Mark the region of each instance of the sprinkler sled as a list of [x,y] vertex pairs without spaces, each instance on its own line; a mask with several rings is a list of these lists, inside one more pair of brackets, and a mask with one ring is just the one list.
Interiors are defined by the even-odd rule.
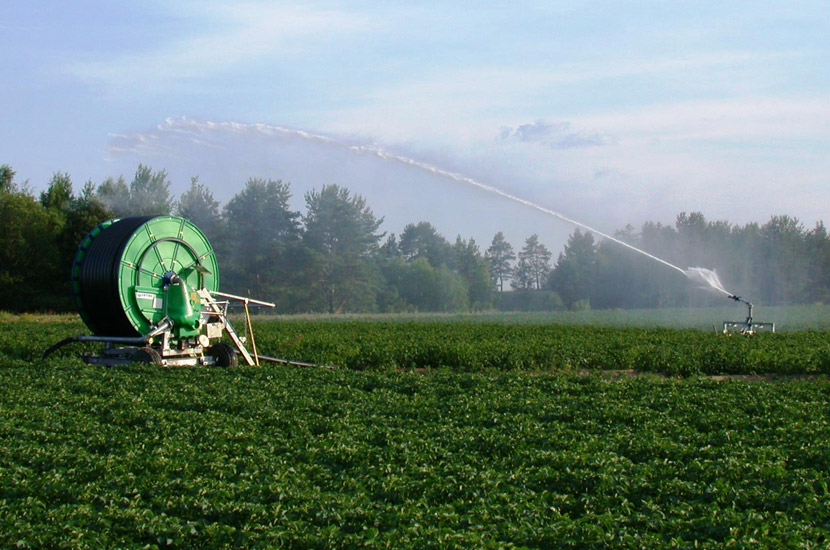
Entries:
[[768,331],[775,332],[775,324],[767,322],[755,322],[753,319],[753,304],[747,300],[742,299],[742,297],[731,293],[728,298],[738,302],[744,303],[747,307],[747,316],[744,322],[736,321],[723,321],[723,334],[730,334],[737,331],[741,334],[750,335],[754,334],[758,331]]

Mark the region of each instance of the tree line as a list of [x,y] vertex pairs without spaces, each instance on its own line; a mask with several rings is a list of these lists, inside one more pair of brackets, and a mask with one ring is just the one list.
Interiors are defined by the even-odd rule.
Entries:
[[[193,221],[205,234],[218,254],[222,290],[275,302],[279,312],[379,312],[509,310],[664,307],[704,304],[713,299],[691,285],[682,274],[606,239],[597,241],[591,233],[575,230],[557,258],[532,234],[517,251],[499,231],[485,251],[472,238],[449,241],[426,220],[410,224],[398,235],[379,231],[384,219],[375,215],[364,198],[334,184],[305,193],[305,213],[290,209],[291,186],[279,180],[251,178],[223,207],[196,177],[177,199],[171,195],[171,183],[165,171],[139,165],[132,180],[109,178],[97,185],[88,180],[76,194],[69,173],[54,173],[45,191],[36,196],[26,183],[17,183],[11,166],[1,165],[0,180],[0,311],[72,311],[68,271],[78,245],[89,230],[107,218],[171,213]],[[809,231],[792,216],[775,216],[765,224],[732,225],[724,221],[710,222],[700,213],[680,213],[672,227],[647,221],[639,231],[629,225],[614,236],[680,267],[716,267],[728,289],[759,302],[773,304],[818,302],[830,300],[830,240],[821,221]]]

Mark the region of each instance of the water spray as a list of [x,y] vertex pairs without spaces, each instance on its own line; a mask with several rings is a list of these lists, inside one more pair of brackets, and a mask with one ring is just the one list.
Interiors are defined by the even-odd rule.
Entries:
[[749,313],[745,322],[740,325],[747,330],[741,332],[752,332],[754,326],[768,325],[769,323],[752,323],[752,304],[726,289],[714,270],[698,267],[681,268],[665,260],[588,225],[568,217],[558,212],[474,179],[430,164],[390,152],[378,146],[356,145],[331,137],[300,130],[265,124],[257,124],[253,125],[229,122],[208,122],[202,123],[183,118],[166,120],[166,129],[192,131],[199,134],[219,128],[238,134],[253,134],[270,137],[278,134],[333,146],[361,154],[373,155],[384,160],[412,167],[460,183],[469,185],[529,207],[583,229],[647,257],[679,272],[704,289],[747,305]]
[[420,169],[439,176],[470,185],[535,209],[609,240],[680,272],[690,280],[699,283],[701,288],[724,296],[735,301],[744,303],[748,307],[747,319],[743,322],[724,321],[723,332],[728,333],[734,329],[739,329],[741,334],[754,334],[756,330],[767,329],[776,330],[773,323],[757,323],[753,321],[753,304],[726,289],[714,270],[700,267],[691,267],[684,269],[608,234],[571,218],[527,200],[460,174],[442,169],[433,165],[389,152],[377,147],[358,146],[341,144],[356,152],[373,154],[384,160],[393,161]]
[[721,282],[717,273],[713,270],[698,267],[694,267],[686,270],[688,277],[692,280],[699,283],[699,287],[705,290],[714,292],[717,294],[724,295],[728,298],[736,302],[743,303],[747,306],[747,318],[743,323],[739,322],[724,321],[724,333],[729,332],[729,329],[738,329],[744,334],[753,333],[753,304],[749,301],[742,298],[742,297],[728,291]]
[[360,154],[372,155],[384,160],[415,168],[460,183],[466,184],[524,205],[559,219],[623,246],[682,273],[688,277],[693,278],[687,271],[673,264],[588,225],[568,217],[560,213],[471,178],[424,162],[390,152],[378,146],[356,145],[346,141],[315,133],[267,124],[246,124],[230,122],[208,122],[202,123],[183,118],[181,119],[166,119],[166,126],[160,126],[159,130],[188,130],[198,134],[217,129],[223,129],[235,134],[253,134],[269,137],[276,135],[283,135],[309,141],[333,146]]

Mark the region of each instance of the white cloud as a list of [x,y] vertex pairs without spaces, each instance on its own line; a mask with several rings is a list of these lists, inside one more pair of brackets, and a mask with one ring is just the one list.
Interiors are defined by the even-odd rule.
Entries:
[[578,117],[579,124],[601,127],[605,131],[632,139],[677,141],[698,140],[739,140],[745,143],[773,140],[799,139],[824,140],[830,138],[830,97],[820,98],[769,98],[747,97],[742,98],[678,102],[671,104],[652,105],[635,109],[628,109],[593,115]]
[[569,122],[563,121],[554,121],[538,120],[532,123],[523,124],[515,128],[503,127],[499,136],[504,140],[515,140],[526,143],[538,143],[552,149],[566,149],[610,145],[614,140],[608,136],[596,131],[591,132],[577,129]]
[[[599,117],[613,105],[616,110],[632,100],[614,100],[612,91],[621,79],[629,83],[629,93],[649,94],[652,87],[670,85],[678,89],[677,101],[696,96],[712,96],[712,90],[717,90],[715,97],[747,95],[745,88],[757,86],[744,73],[756,73],[754,68],[764,66],[763,74],[775,73],[772,67],[798,55],[794,53],[759,54],[740,51],[719,51],[704,53],[634,59],[611,54],[607,58],[586,60],[556,59],[540,64],[538,59],[518,59],[506,64],[485,63],[465,65],[438,63],[378,84],[364,92],[357,100],[327,112],[320,124],[332,132],[349,133],[359,127],[364,134],[395,142],[422,140],[443,144],[474,141],[484,135],[493,136],[493,127],[517,128],[534,120],[565,121],[576,124],[577,117],[586,120],[584,98],[598,98],[588,101],[588,109]],[[605,140],[614,135],[614,129],[592,124],[581,124],[580,128]],[[652,103],[639,97],[634,103]]]
[[351,36],[366,31],[375,25],[367,15],[297,4],[264,2],[222,3],[191,3],[169,3],[168,9],[181,11],[198,31],[171,38],[168,42],[142,48],[139,43],[137,53],[109,55],[101,53],[99,58],[69,63],[66,70],[85,81],[105,85],[109,90],[157,92],[174,88],[190,79],[211,77],[228,70],[254,66],[260,63],[293,58],[309,48],[320,48],[343,36]]

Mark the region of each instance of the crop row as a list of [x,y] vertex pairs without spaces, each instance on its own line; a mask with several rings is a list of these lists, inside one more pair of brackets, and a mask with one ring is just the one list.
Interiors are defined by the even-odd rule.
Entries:
[[[324,365],[333,365],[362,370],[429,369],[443,368],[472,371],[491,369],[506,370],[576,372],[586,370],[633,370],[686,376],[700,374],[830,374],[830,332],[791,332],[776,334],[759,334],[751,337],[727,336],[710,332],[661,328],[628,328],[468,322],[409,321],[386,322],[357,320],[336,321],[279,319],[256,321],[254,325],[257,348],[260,354]],[[84,332],[84,327],[76,320],[66,317],[55,321],[21,320],[0,323],[0,357],[34,360],[48,346],[69,335]],[[55,357],[68,357],[85,348],[76,344],[60,351]]]
[[457,370],[480,370],[487,369],[544,371],[629,370],[666,373],[671,375],[776,373],[783,374],[830,374],[830,332],[797,332],[782,334],[761,334],[750,337],[731,337],[709,332],[668,329],[633,329],[554,325],[513,325],[498,323],[434,323],[412,322],[381,323],[375,322],[265,321],[255,327],[258,348],[286,358],[360,369],[387,369],[449,368]]
[[[711,331],[717,329],[723,320],[741,321],[745,318],[746,310],[743,304],[733,304],[729,306],[661,308],[657,309],[628,309],[540,312],[487,312],[465,313],[439,313],[355,315],[340,314],[328,318],[335,322],[343,320],[373,320],[381,322],[404,322],[413,320],[450,323],[504,323],[514,325],[524,324],[547,325],[553,324],[577,326],[645,328],[676,328]],[[807,331],[830,331],[830,305],[813,304],[808,305],[764,306],[755,309],[755,321],[775,322],[777,332]],[[284,318],[326,319],[317,315],[301,316],[293,315]]]
[[0,547],[350,548],[671,547],[826,547],[830,530],[830,384],[823,380],[776,383],[645,377],[618,380],[533,373],[393,372],[283,368],[162,369],[146,366],[100,368],[60,359],[46,364],[0,358]]

